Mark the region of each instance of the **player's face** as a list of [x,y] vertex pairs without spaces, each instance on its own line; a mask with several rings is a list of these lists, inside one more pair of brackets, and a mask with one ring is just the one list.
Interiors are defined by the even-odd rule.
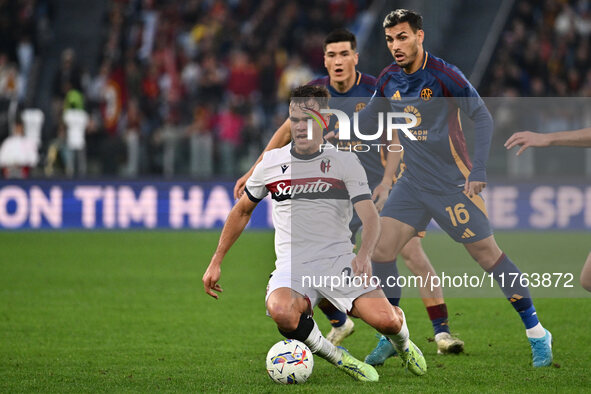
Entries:
[[346,81],[355,74],[355,68],[358,63],[358,53],[351,48],[351,43],[347,41],[327,44],[324,56],[324,63],[332,82],[341,82]]
[[[310,111],[313,110],[319,113],[319,107],[317,103],[311,101],[305,104],[303,103],[291,103],[289,109],[289,117],[291,125],[291,135],[294,142],[294,148],[297,153],[306,155],[314,153],[318,151],[320,146],[323,142],[323,136],[322,129],[318,123],[313,119],[312,115],[319,116]],[[312,128],[312,139],[308,139],[308,120],[311,120]]]
[[416,64],[421,61],[422,47],[424,36],[423,30],[418,30],[415,34],[407,21],[394,26],[385,29],[386,42],[389,49],[397,64],[406,71],[412,70],[414,73]]

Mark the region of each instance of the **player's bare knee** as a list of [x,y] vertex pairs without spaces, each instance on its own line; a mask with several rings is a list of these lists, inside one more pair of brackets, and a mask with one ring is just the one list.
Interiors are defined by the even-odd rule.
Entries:
[[396,315],[393,310],[390,312],[386,312],[380,313],[378,317],[372,326],[378,331],[383,334],[387,335],[391,335],[400,332],[402,322],[397,314]]
[[488,270],[492,269],[495,264],[503,253],[496,243],[493,236],[490,237],[476,242],[470,243],[465,244],[466,249],[472,257],[483,269]]
[[271,318],[275,321],[279,328],[285,331],[293,331],[297,328],[299,321],[300,314],[296,313],[296,311],[287,304],[275,302],[267,304],[267,309]]

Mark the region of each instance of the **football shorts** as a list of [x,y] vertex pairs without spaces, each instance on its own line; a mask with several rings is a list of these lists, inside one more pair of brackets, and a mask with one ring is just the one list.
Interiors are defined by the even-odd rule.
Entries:
[[402,178],[395,185],[382,211],[381,216],[394,218],[415,228],[418,233],[425,230],[432,218],[445,232],[457,242],[464,243],[472,243],[486,238],[493,234],[487,215],[484,201],[482,197],[478,195],[470,198],[462,191],[451,194],[440,195],[415,188],[410,182]]
[[265,302],[274,290],[284,287],[289,288],[309,299],[312,307],[316,306],[321,299],[325,298],[341,311],[346,313],[351,311],[355,299],[378,288],[368,276],[364,282],[361,277],[354,277],[351,263],[356,254],[351,253],[335,257],[290,265],[283,265],[284,268],[273,271],[269,280]]

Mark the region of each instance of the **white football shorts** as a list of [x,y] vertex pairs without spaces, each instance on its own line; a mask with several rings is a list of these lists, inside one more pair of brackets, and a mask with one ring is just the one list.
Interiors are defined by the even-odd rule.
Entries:
[[351,310],[355,299],[380,287],[369,278],[354,277],[351,263],[356,254],[351,253],[340,256],[303,263],[292,264],[283,264],[281,269],[277,269],[272,273],[268,283],[265,302],[274,290],[285,287],[293,290],[305,297],[309,298],[312,308],[324,297],[345,314]]

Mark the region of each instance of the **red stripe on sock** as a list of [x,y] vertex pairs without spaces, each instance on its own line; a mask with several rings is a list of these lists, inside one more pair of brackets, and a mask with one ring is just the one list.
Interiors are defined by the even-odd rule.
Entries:
[[310,298],[306,295],[305,294],[304,298],[308,305],[308,308],[306,312],[310,318],[313,318],[314,312],[311,302]]
[[447,307],[445,303],[441,304],[432,306],[426,308],[429,316],[430,320],[441,319],[441,318],[446,319],[448,318],[448,314]]

